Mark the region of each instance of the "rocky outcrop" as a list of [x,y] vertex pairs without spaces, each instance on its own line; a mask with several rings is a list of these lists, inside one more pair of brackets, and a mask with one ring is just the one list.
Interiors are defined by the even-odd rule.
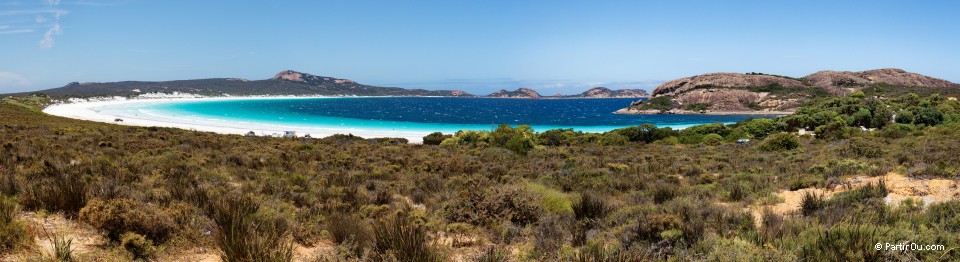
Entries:
[[863,87],[874,84],[886,84],[894,86],[936,87],[958,87],[957,84],[944,80],[914,73],[907,72],[901,69],[889,68],[885,69],[868,70],[860,72],[840,71],[834,71],[826,70],[817,72],[804,77],[810,85],[827,88],[831,87],[852,88],[856,88]]
[[332,83],[335,84],[356,84],[354,81],[345,79],[340,79],[329,77],[323,77],[295,71],[291,70],[286,70],[276,74],[271,80],[280,80],[285,81],[298,82],[307,84],[312,85],[319,85]]
[[653,96],[672,95],[683,93],[697,88],[710,87],[757,87],[778,84],[785,87],[806,87],[801,81],[784,77],[760,74],[721,73],[712,73],[682,78],[670,81],[660,85],[653,92]]
[[490,94],[485,97],[498,98],[541,98],[540,94],[534,90],[526,88],[520,88],[514,91],[500,90],[496,92]]
[[681,105],[707,105],[705,110],[712,111],[749,111],[761,109],[762,110],[787,111],[799,105],[799,99],[793,98],[780,98],[767,92],[753,92],[745,90],[733,89],[721,89],[699,89],[677,95],[674,100]]
[[646,91],[638,89],[625,89],[613,90],[603,87],[596,87],[589,90],[579,94],[566,97],[583,98],[642,98],[650,96]]
[[450,90],[450,95],[453,96],[475,96],[473,95],[468,93],[462,90],[452,90],[451,92]]
[[657,87],[653,92],[653,99],[648,102],[637,102],[617,112],[628,114],[673,113],[745,113],[788,112],[800,106],[806,101],[814,97],[843,95],[876,84],[884,84],[895,87],[912,88],[960,88],[960,86],[945,80],[908,72],[900,69],[879,69],[859,72],[839,71],[821,71],[799,79],[781,76],[756,73],[743,74],[735,73],[714,73],[682,78],[667,82]]

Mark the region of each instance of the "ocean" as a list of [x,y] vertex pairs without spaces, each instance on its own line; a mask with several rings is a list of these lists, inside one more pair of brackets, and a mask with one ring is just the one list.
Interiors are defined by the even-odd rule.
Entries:
[[333,98],[299,98],[176,100],[148,103],[132,103],[95,108],[99,112],[120,117],[149,119],[164,122],[191,123],[216,126],[240,128],[248,127],[252,131],[259,129],[309,130],[313,129],[338,130],[349,133],[365,130],[386,134],[398,132],[413,134],[436,132],[453,133],[459,130],[490,130],[502,123],[513,125],[529,124],[538,132],[552,129],[567,128],[587,132],[603,132],[619,128],[649,123],[661,127],[685,128],[694,125],[709,123],[733,123],[753,117],[770,117],[763,115],[618,115],[613,112],[628,105],[637,99],[512,99],[486,98],[412,97],[337,97]]

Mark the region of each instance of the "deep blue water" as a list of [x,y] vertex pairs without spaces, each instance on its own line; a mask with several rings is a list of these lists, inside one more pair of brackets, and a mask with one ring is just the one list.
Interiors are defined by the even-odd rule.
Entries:
[[137,111],[169,116],[249,123],[299,126],[344,127],[387,130],[454,132],[461,129],[488,130],[500,123],[515,125],[530,124],[538,131],[559,128],[570,128],[590,132],[601,132],[623,127],[649,123],[659,126],[681,128],[693,125],[718,122],[731,123],[758,116],[738,115],[618,115],[613,112],[628,105],[637,99],[507,99],[473,98],[407,97],[360,97],[356,98],[309,98],[217,100],[162,103],[136,106]]

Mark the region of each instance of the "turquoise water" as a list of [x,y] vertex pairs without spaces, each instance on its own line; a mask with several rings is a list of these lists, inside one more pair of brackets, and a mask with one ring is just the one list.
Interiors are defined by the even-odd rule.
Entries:
[[201,100],[127,104],[97,109],[119,116],[136,117],[171,122],[210,124],[216,126],[244,127],[248,126],[294,128],[314,128],[341,129],[347,133],[352,130],[370,130],[425,133],[436,132],[452,133],[461,130],[489,130],[501,123],[513,125],[530,124],[538,131],[560,128],[568,128],[588,132],[603,132],[618,128],[648,123],[663,127],[683,128],[693,125],[718,122],[732,123],[752,117],[767,117],[762,115],[619,115],[611,113],[637,99],[501,99],[479,98],[405,97],[356,97],[352,98],[318,98]]

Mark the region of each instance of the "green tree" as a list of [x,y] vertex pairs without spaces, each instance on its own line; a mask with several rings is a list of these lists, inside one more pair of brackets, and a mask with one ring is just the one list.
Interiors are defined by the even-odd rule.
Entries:
[[432,145],[440,145],[445,139],[450,138],[453,136],[451,135],[444,135],[443,133],[439,132],[435,132],[423,137],[423,144]]
[[924,124],[930,126],[936,125],[941,123],[944,119],[943,113],[939,109],[932,107],[923,107],[919,112],[916,117],[915,122],[919,124]]
[[723,141],[723,137],[718,134],[714,134],[713,133],[705,135],[700,142],[707,145],[718,145],[722,143]]
[[853,125],[858,126],[863,126],[870,127],[872,122],[872,113],[866,108],[860,108],[857,112],[852,115],[853,121]]
[[751,119],[742,123],[739,128],[751,136],[758,139],[762,139],[771,134],[779,130],[780,126],[774,120],[767,118],[754,118],[756,119]]
[[767,151],[772,151],[791,150],[799,147],[800,145],[799,139],[792,133],[786,133],[784,132],[775,134],[765,139],[759,147],[760,150]]

